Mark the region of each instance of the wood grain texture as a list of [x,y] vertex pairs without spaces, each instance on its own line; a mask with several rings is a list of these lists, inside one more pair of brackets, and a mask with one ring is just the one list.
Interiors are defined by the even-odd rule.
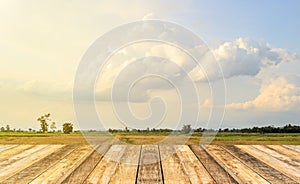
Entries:
[[300,172],[300,163],[296,161],[293,160],[289,157],[284,154],[280,153],[279,152],[274,150],[275,149],[271,149],[266,146],[260,145],[254,145],[252,146],[266,153],[275,158],[292,166],[295,167],[299,170],[299,174]]
[[210,145],[212,146],[207,146],[206,149],[216,160],[234,179],[240,183],[270,183],[267,181],[255,172],[241,162],[236,158],[220,147],[218,146],[214,146]]
[[97,147],[96,147],[92,154],[89,156],[75,169],[62,183],[65,184],[75,183],[80,184],[84,182],[88,176],[93,170],[103,157],[105,153],[106,153],[110,146],[108,145],[102,145]]
[[100,184],[104,184],[109,183],[115,173],[123,155],[126,149],[126,145],[112,145],[100,162],[97,165],[93,171],[88,177],[84,183],[95,184],[99,183]]
[[127,145],[125,151],[120,160],[120,162],[117,167],[115,172],[110,181],[110,183],[114,183],[118,184],[119,183],[126,184],[130,184],[135,183],[136,179],[137,172],[139,161],[141,146],[139,145]]
[[[23,152],[24,151],[33,147],[33,145],[19,145],[10,149],[5,150],[1,152],[0,153],[0,162],[4,161],[8,159],[12,159],[10,158],[15,155]],[[1,167],[1,163],[0,165]]]
[[237,158],[243,163],[267,180],[268,182],[276,184],[289,183],[291,184],[296,182],[282,173],[271,167],[260,160],[256,158],[242,150],[235,146],[221,146],[225,149],[230,153]]
[[300,146],[294,145],[282,145],[282,146],[295,151],[299,153],[300,151]]
[[27,167],[31,164],[38,161],[46,156],[50,154],[54,151],[63,146],[61,145],[40,145],[32,147],[32,148],[25,151],[16,155],[10,159],[8,159],[4,165],[2,161],[0,172],[0,182],[7,179],[17,173],[21,171]]
[[198,145],[191,145],[190,147],[198,158],[201,163],[203,164],[206,169],[210,174],[212,176],[216,183],[237,183],[232,176],[231,176],[216,162],[214,158],[207,153],[204,148]]
[[139,168],[138,172],[137,183],[145,184],[158,183],[163,183],[162,172],[160,162],[160,156],[159,152],[158,147],[157,145],[143,145],[141,150],[141,154],[139,164]]
[[300,163],[300,153],[294,150],[289,149],[281,145],[267,145],[267,147],[275,151],[288,157],[293,161]]
[[164,179],[164,183],[169,184],[175,183],[182,184],[186,184],[190,183],[190,181],[187,174],[185,172],[180,162],[180,160],[178,156],[174,147],[174,146],[165,145],[161,145],[160,147],[159,145],[159,149],[161,157],[161,162],[163,170]]
[[86,145],[85,146],[81,146],[75,150],[73,152],[62,159],[57,163],[40,175],[32,181],[30,183],[34,184],[49,183],[60,183],[65,180],[65,178],[73,172],[80,164],[93,150],[92,146]]
[[200,163],[196,156],[193,153],[187,145],[177,145],[173,147],[175,147],[176,153],[177,154],[182,165],[191,183],[195,184],[204,183],[215,183],[215,181],[213,179],[202,164],[203,163]]
[[279,184],[284,183],[300,183],[299,146],[281,145],[238,145],[228,146],[210,145],[206,147],[195,145],[127,145],[121,144],[119,145],[97,145],[93,146],[85,145],[0,145],[0,183],[7,184],[44,183],[65,183],[63,184],[72,183],[78,184],[85,183],[141,183],[180,183],[184,184],[189,183],[271,183]]
[[30,165],[23,170],[4,181],[4,183],[11,183],[26,184],[30,182],[48,169],[57,163],[63,158],[67,155],[71,153],[74,149],[78,147],[77,145],[66,145],[53,152],[47,156],[40,160]]
[[237,147],[255,157],[262,161],[270,166],[286,175],[291,178],[295,181],[300,182],[300,171],[296,168],[288,164],[283,161],[279,160],[264,152],[251,145],[236,145]]
[[18,145],[0,145],[0,152],[10,149],[17,146]]

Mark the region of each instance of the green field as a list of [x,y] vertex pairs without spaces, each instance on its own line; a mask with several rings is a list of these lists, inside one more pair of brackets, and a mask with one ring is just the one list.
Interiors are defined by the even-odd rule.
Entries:
[[[0,132],[0,144],[87,144],[85,136],[91,138],[107,137],[108,133],[95,132],[91,132],[87,133],[83,137],[82,133],[78,132],[69,134],[57,133],[40,133],[18,132]],[[217,134],[211,144],[223,145],[244,144],[285,144],[300,145],[300,133],[272,133],[268,134],[250,133],[227,133],[223,132]],[[149,132],[145,133],[145,132],[138,133],[128,132],[129,133],[123,132],[119,133],[114,133],[112,134],[115,139],[120,141],[124,143],[135,144],[147,144],[158,143],[163,140],[169,136],[172,136],[173,143],[176,143],[176,140],[185,139],[189,138],[186,144],[199,144],[200,140],[202,136],[202,133],[195,133],[189,136],[182,134],[169,135],[169,133]]]

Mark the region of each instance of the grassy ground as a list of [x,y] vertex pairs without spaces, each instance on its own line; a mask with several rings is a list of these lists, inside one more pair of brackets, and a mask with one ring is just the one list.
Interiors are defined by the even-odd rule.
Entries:
[[[44,134],[40,133],[32,133],[12,132],[8,133],[4,132],[0,132],[0,144],[87,144],[86,137],[90,141],[94,141],[95,143],[100,142],[105,139],[115,142],[119,141],[124,143],[135,144],[151,144],[155,143],[160,144],[163,140],[167,143],[179,144],[183,143],[183,140],[187,144],[199,144],[202,137],[202,133],[196,133],[191,136],[179,135],[170,135],[167,133],[152,133],[154,132],[146,133],[131,133],[133,132],[125,133],[114,133],[112,138],[104,133],[99,133],[95,132],[91,133],[87,133],[84,137],[81,133],[61,134],[63,133],[48,133]],[[218,133],[215,137],[211,144],[221,145],[244,144],[287,144],[300,145],[300,134],[261,134],[239,133]],[[115,138],[115,141],[110,139]]]
[[1,132],[0,135],[0,144],[85,144],[87,143],[81,133],[64,134],[62,133],[44,133],[46,134],[40,133],[33,133],[13,132],[8,132],[10,133],[5,132]]

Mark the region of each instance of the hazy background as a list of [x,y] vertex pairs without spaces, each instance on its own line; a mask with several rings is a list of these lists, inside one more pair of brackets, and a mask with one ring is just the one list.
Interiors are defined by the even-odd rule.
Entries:
[[[116,26],[137,20],[153,18],[176,22],[190,29],[202,38],[211,49],[223,70],[227,88],[227,104],[223,127],[250,127],[256,125],[283,125],[287,123],[299,124],[300,102],[300,79],[299,75],[300,65],[299,55],[300,31],[300,2],[296,0],[284,2],[276,1],[208,1],[129,1],[47,1],[29,0],[25,1],[11,0],[0,0],[0,126],[10,125],[14,128],[39,128],[39,123],[35,120],[41,115],[50,112],[54,121],[60,126],[66,121],[76,122],[72,101],[72,95],[73,83],[77,67],[82,56],[93,41]],[[97,109],[103,116],[107,126],[114,128],[122,128],[115,117],[102,89],[96,85],[97,93],[96,103]],[[156,88],[149,93],[163,95],[172,105],[168,106],[169,114],[162,127],[171,127],[178,115],[176,96],[174,91],[161,88]],[[199,83],[197,87],[201,92],[199,105],[201,109],[199,123],[205,123],[209,114],[210,101],[208,84],[204,81]],[[149,52],[185,62],[184,57],[166,46],[158,46]],[[143,117],[149,114],[146,98],[138,103],[132,103],[136,114]],[[220,81],[220,76],[215,75],[214,68],[208,61],[206,72],[217,86]],[[130,56],[125,53],[139,52],[138,48],[128,48],[119,53],[123,57]],[[118,71],[119,64],[111,68],[108,73],[112,74]],[[84,129],[95,128],[87,123]],[[201,75],[197,72],[195,76],[201,81]],[[146,45],[138,47],[146,48]]]

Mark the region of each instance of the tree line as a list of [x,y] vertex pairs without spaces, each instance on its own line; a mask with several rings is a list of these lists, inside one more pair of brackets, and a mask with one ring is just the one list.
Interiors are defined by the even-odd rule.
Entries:
[[[201,128],[201,127],[193,129],[190,124],[184,124],[180,130],[174,130],[166,128],[155,128],[149,129],[151,128],[141,129],[129,129],[127,126],[123,129],[116,129],[108,128],[108,132],[112,133],[125,132],[145,132],[168,133],[175,132],[187,134],[193,132],[202,132],[206,131],[211,132],[227,132],[248,133],[300,133],[300,125],[294,125],[288,124],[284,126],[280,127],[270,126],[263,126],[261,127],[255,126],[251,128],[244,128],[240,129],[236,128],[231,128],[233,129],[228,128],[218,129],[219,130]],[[38,131],[34,130],[30,128],[26,131],[20,129],[11,128],[10,125],[3,126],[0,128],[0,132],[35,132],[40,133],[55,132],[57,127],[56,126],[56,122],[52,121],[51,122],[50,113],[45,114],[36,119],[40,124],[40,130]],[[57,132],[61,132],[68,134],[73,132],[73,124],[69,122],[65,122],[62,126],[62,130],[57,130]],[[51,131],[48,131],[50,127]],[[94,130],[89,130],[92,131]]]
[[157,129],[153,128],[152,129],[148,128],[144,129],[128,129],[130,128],[126,127],[123,129],[114,129],[110,128],[109,127],[108,132],[112,133],[127,132],[155,132],[162,133],[177,132],[187,134],[193,132],[217,132],[215,131],[222,132],[228,132],[247,133],[300,133],[300,126],[296,125],[292,125],[290,124],[280,127],[269,126],[265,126],[259,127],[255,126],[251,128],[244,128],[240,129],[236,128],[231,128],[233,129],[227,128],[221,129],[221,128],[217,130],[212,129],[198,128],[192,129],[191,125],[187,124],[182,126],[181,130],[174,130],[166,128]]
[[240,132],[247,133],[300,133],[300,126],[296,125],[293,125],[289,124],[282,127],[267,126],[261,127],[256,127],[256,126],[252,128],[246,128],[240,129]]
[[[22,130],[20,128],[16,130],[15,128],[13,129],[11,129],[10,125],[6,125],[5,127],[1,127],[0,130],[2,132],[34,132],[39,133],[56,132],[57,127],[56,126],[56,122],[53,121],[52,122],[50,116],[52,115],[49,113],[46,114],[41,116],[36,120],[40,123],[40,130],[38,131],[31,129],[33,128],[28,128],[28,131]],[[62,129],[63,133],[68,134],[72,132],[73,132],[73,124],[69,122],[65,122],[62,126]],[[57,130],[57,132],[61,132],[61,130]],[[50,132],[49,130],[49,126],[51,130]]]

